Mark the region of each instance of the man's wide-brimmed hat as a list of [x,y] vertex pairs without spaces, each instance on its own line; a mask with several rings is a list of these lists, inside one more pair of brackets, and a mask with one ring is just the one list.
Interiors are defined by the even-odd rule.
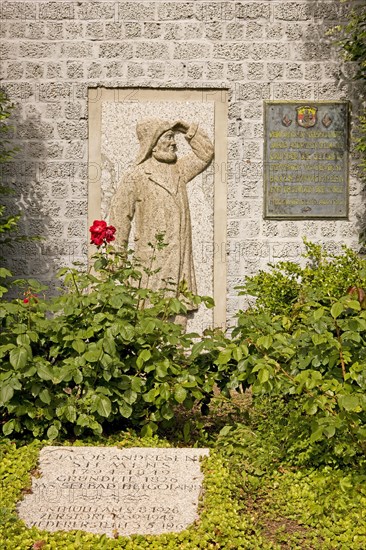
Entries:
[[169,130],[174,130],[174,128],[177,124],[177,122],[165,121],[158,119],[146,119],[137,124],[136,131],[140,144],[140,150],[136,160],[136,164],[140,164],[148,158],[161,135]]

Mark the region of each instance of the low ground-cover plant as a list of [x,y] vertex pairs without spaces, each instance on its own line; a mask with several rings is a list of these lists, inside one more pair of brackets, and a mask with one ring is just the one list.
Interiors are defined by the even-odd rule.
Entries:
[[[182,290],[154,291],[141,287],[142,271],[151,272],[153,264],[144,269],[127,251],[116,252],[109,243],[114,239],[114,228],[98,222],[92,226],[92,241],[100,248],[94,259],[93,271],[88,272],[75,268],[61,270],[64,288],[58,296],[51,300],[44,300],[38,288],[30,285],[23,299],[2,303],[0,343],[0,404],[3,421],[2,431],[5,435],[30,433],[36,437],[45,436],[55,440],[59,435],[76,436],[85,433],[101,434],[104,428],[112,429],[116,426],[138,426],[144,435],[151,435],[161,425],[166,426],[174,417],[174,407],[181,404],[188,409],[198,402],[207,403],[213,394],[214,378],[210,362],[194,362],[199,350],[193,346],[196,335],[185,333],[183,327],[174,321],[176,315],[186,313],[188,300],[198,306],[202,301],[210,308],[213,304],[211,299],[190,295]],[[160,237],[152,248],[152,258],[164,244]]]
[[[190,550],[215,548],[224,550],[249,549],[270,549],[333,550],[340,547],[349,550],[363,550],[366,527],[363,511],[365,506],[364,476],[354,468],[320,468],[291,466],[285,455],[281,456],[281,445],[276,439],[281,430],[284,409],[269,399],[250,405],[250,394],[244,396],[234,395],[236,405],[217,396],[209,416],[204,418],[202,430],[208,429],[210,436],[206,439],[201,436],[192,438],[188,445],[210,446],[210,457],[204,460],[202,467],[205,475],[203,499],[200,505],[200,519],[183,532],[157,536],[145,536],[119,537],[114,539],[82,532],[46,532],[33,527],[28,529],[16,515],[16,503],[30,487],[30,472],[37,469],[37,458],[39,449],[50,442],[33,441],[28,445],[0,438],[0,480],[4,492],[0,514],[0,547],[8,550],[38,548],[58,550],[72,548],[88,549],[119,548],[138,550],[145,548],[185,548]],[[122,448],[139,446],[170,447],[172,442],[156,436],[139,438],[132,432],[122,432],[107,437],[93,436],[76,440],[73,445],[115,445]],[[174,445],[185,444],[180,434],[174,432]],[[219,434],[222,415],[230,422]],[[238,412],[242,414],[242,422],[237,424]]]
[[218,356],[216,363],[224,371],[231,374],[226,387],[252,387],[253,395],[279,397],[290,404],[286,414],[291,420],[287,444],[303,446],[308,462],[353,461],[366,450],[366,307],[366,261],[347,248],[342,255],[328,256],[319,246],[307,243],[307,263],[304,267],[287,261],[271,267],[271,271],[251,277],[240,292],[255,295],[258,302],[249,310],[238,313],[238,325],[233,332],[233,340]]
[[[366,503],[365,476],[365,463],[342,465],[333,460],[333,465],[321,465],[314,460],[314,449],[310,449],[307,456],[308,437],[307,431],[299,422],[299,415],[292,413],[293,402],[271,397],[256,397],[248,410],[249,417],[229,424],[222,429],[215,441],[215,449],[224,457],[234,483],[235,497],[250,515],[263,537],[277,542],[281,548],[302,549],[363,549],[365,545],[366,525],[363,511]],[[303,422],[307,424],[307,417],[302,415]],[[318,446],[319,456],[322,449]]]

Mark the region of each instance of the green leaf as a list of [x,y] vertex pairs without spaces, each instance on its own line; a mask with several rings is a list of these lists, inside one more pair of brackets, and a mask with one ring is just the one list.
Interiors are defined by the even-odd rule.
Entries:
[[142,367],[144,362],[146,362],[151,358],[151,354],[150,350],[146,349],[143,349],[140,353],[136,361],[136,364],[138,368],[141,368]]
[[220,430],[219,435],[221,436],[225,436],[229,434],[232,429],[232,426],[228,425],[226,425]]
[[16,369],[20,369],[24,367],[27,363],[28,359],[28,356],[30,356],[28,349],[22,346],[11,350],[9,358],[10,362],[11,365]]
[[156,367],[156,376],[159,378],[163,378],[167,376],[167,372],[168,370],[166,365],[164,364],[158,364]]
[[8,436],[13,432],[15,424],[15,420],[13,419],[11,419],[3,425],[2,429],[5,436]]
[[149,424],[145,424],[142,429],[141,432],[141,436],[144,437],[150,437],[156,432],[158,427],[156,423],[151,421],[147,423]]
[[0,405],[2,406],[9,401],[10,401],[13,396],[14,392],[13,388],[9,385],[3,385],[0,389]]
[[172,408],[166,403],[164,403],[161,407],[160,411],[163,419],[169,420],[174,417],[174,412]]
[[263,348],[268,350],[271,346],[273,342],[273,338],[269,335],[265,335],[258,338],[257,343],[258,346],[263,347]]
[[109,300],[109,305],[115,309],[119,309],[121,308],[123,304],[123,300],[121,296],[117,295],[112,295],[112,296]]
[[5,268],[0,268],[0,277],[2,278],[11,277],[12,275],[12,273],[8,270]]
[[120,329],[120,335],[122,339],[126,342],[131,342],[133,339],[135,335],[135,331],[133,326],[127,323],[123,325],[122,325]]
[[101,355],[101,351],[98,349],[92,349],[83,354],[83,356],[87,362],[93,363],[99,361]]
[[187,396],[187,392],[185,388],[180,385],[177,385],[174,390],[174,396],[175,400],[179,403],[183,403]]
[[73,381],[74,379],[75,384],[79,384],[81,383],[83,379],[83,375],[80,369],[75,368],[73,376]]
[[64,413],[67,420],[72,423],[75,423],[76,419],[76,410],[75,406],[69,404],[64,407]]
[[153,431],[150,424],[151,423],[144,425],[142,429],[141,430],[141,436],[144,437],[150,437],[153,435]]
[[129,418],[131,416],[133,409],[129,404],[124,401],[122,401],[122,402],[119,406],[119,411],[121,415],[125,418]]
[[57,426],[53,425],[47,430],[47,437],[51,440],[52,440],[56,439],[59,433],[59,430],[55,427]]
[[183,429],[183,437],[185,442],[189,441],[189,439],[191,431],[191,423],[188,421],[187,420],[184,424]]
[[165,382],[166,383],[161,384],[160,387],[160,396],[163,400],[168,401],[170,397],[170,393],[171,395],[169,384]]
[[183,308],[181,303],[178,299],[174,298],[170,300],[170,308],[174,313],[178,314],[185,308]]
[[134,391],[130,390],[126,390],[123,395],[123,399],[129,404],[133,404],[137,399],[137,393]]
[[77,339],[72,342],[72,348],[80,354],[84,352],[86,348],[84,341],[80,339]]
[[159,396],[159,390],[155,388],[151,388],[148,393],[143,394],[143,400],[149,403],[150,402],[154,402],[155,399],[158,394]]
[[338,402],[339,406],[343,408],[347,411],[357,411],[360,407],[360,403],[359,396],[357,395],[353,395],[349,394],[351,395],[342,395],[338,396]]
[[41,364],[37,366],[37,373],[39,377],[40,378],[44,380],[52,380],[53,376],[53,372],[52,367],[47,364],[41,363]]
[[51,402],[51,395],[48,389],[46,388],[39,392],[39,397],[43,403],[50,404]]
[[142,319],[140,323],[140,327],[144,334],[150,334],[154,332],[156,325],[156,321],[153,319]]
[[30,336],[29,338],[28,334],[19,334],[16,339],[18,346],[29,346],[30,344]]
[[112,407],[110,399],[106,396],[102,394],[100,395],[95,396],[94,403],[94,410],[96,410],[100,416],[107,418],[110,416]]
[[337,302],[333,304],[330,311],[333,318],[335,318],[339,317],[344,310],[344,306],[341,302]]
[[103,349],[105,352],[111,356],[115,355],[116,354],[116,350],[115,341],[110,337],[105,337],[103,340]]
[[13,344],[8,344],[0,346],[0,358],[4,357],[9,351],[15,348],[15,345]]
[[216,359],[216,364],[221,365],[227,364],[230,360],[232,356],[232,351],[234,351],[230,348],[226,348],[226,349],[220,352],[217,361]]
[[269,373],[268,369],[264,368],[261,368],[258,373],[258,380],[259,380],[261,384],[263,384],[269,380]]
[[135,392],[139,393],[140,392],[144,382],[137,377],[131,377],[130,381],[131,385],[131,389]]
[[320,308],[314,311],[313,316],[315,321],[317,321],[319,320],[323,317],[325,312],[324,308]]

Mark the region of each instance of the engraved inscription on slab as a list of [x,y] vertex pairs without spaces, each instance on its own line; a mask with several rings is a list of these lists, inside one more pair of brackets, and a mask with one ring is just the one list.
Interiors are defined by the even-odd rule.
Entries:
[[311,218],[348,218],[348,102],[325,102],[283,102],[265,102],[265,145],[264,150],[265,218],[292,218],[296,219]]
[[29,527],[34,526],[49,531],[60,531],[81,530],[97,534],[105,534],[109,536],[139,534],[157,534],[182,531],[197,519],[197,508],[203,476],[200,470],[199,458],[208,455],[208,449],[174,449],[136,448],[124,449],[96,447],[63,447],[49,446],[40,451],[40,476],[32,480],[32,493],[27,495],[18,505],[19,516]]

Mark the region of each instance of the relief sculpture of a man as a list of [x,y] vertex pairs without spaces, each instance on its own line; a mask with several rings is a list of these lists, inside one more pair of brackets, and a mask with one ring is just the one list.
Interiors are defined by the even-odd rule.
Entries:
[[[157,233],[164,233],[164,240],[168,245],[157,253],[154,269],[159,268],[159,272],[149,277],[148,286],[154,290],[166,287],[166,281],[173,281],[177,286],[182,280],[186,281],[188,290],[197,293],[192,247],[191,222],[186,184],[207,168],[212,161],[214,152],[213,144],[205,133],[195,124],[191,124],[181,121],[172,122],[156,119],[146,119],[137,124],[136,130],[140,148],[135,167],[123,177],[111,204],[110,221],[116,228],[116,243],[119,249],[127,245],[130,233],[132,220],[135,220],[134,238],[135,242],[135,254],[146,267],[151,259],[152,250],[148,243],[155,243]],[[175,137],[177,132],[183,133],[193,151],[178,159]]]

